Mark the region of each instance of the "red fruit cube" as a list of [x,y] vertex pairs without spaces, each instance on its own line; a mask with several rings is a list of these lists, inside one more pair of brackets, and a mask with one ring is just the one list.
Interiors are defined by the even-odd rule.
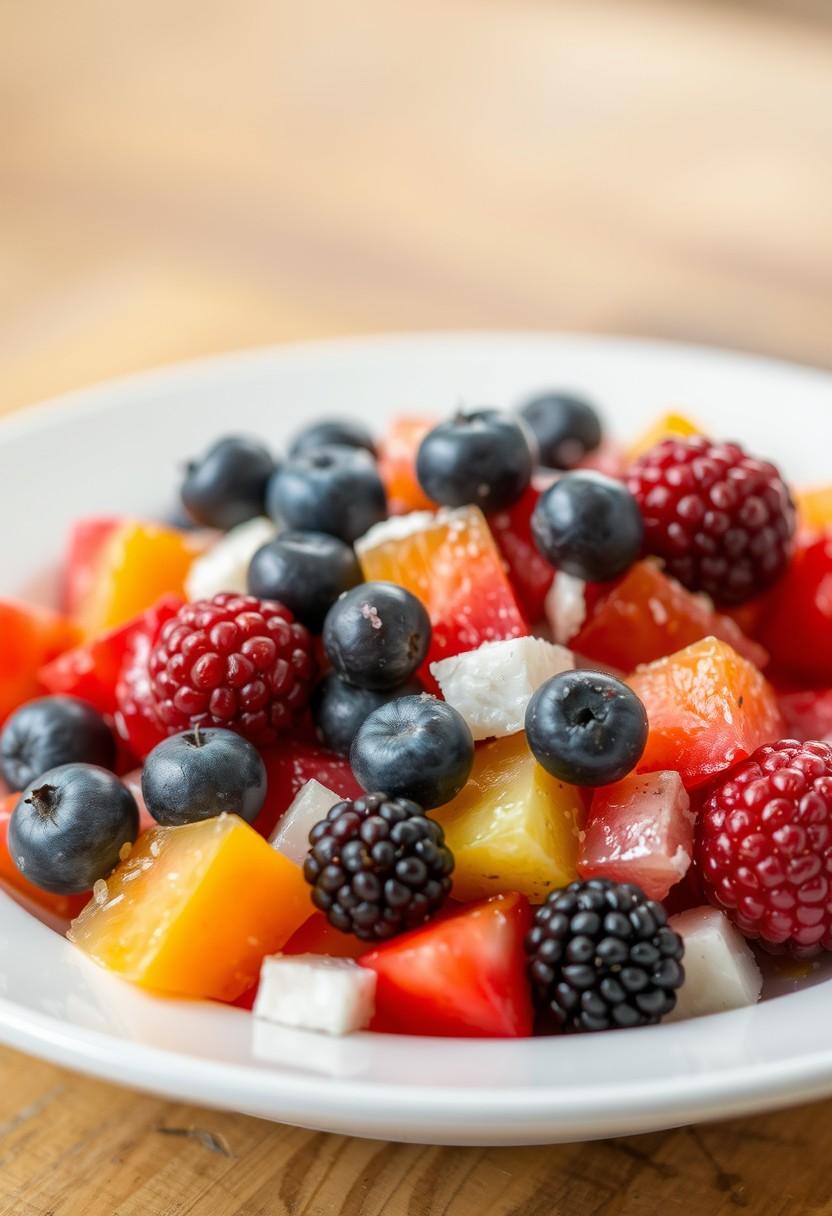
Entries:
[[690,799],[677,772],[658,772],[639,775],[631,774],[622,781],[595,791],[578,854],[578,871],[583,878],[598,877],[637,884],[650,899],[663,900],[674,885],[684,877],[692,859],[694,817],[690,809]]
[[588,586],[586,594],[587,617],[579,630],[567,643],[577,652],[601,664],[625,671],[666,656],[708,636],[719,637],[761,670],[769,658],[763,647],[749,639],[732,619],[717,612],[706,597],[692,593],[662,571],[653,560],[637,562],[618,582],[607,586]]
[[346,759],[321,746],[302,741],[295,737],[286,737],[263,753],[268,778],[267,793],[264,805],[254,824],[255,829],[268,839],[281,817],[290,806],[298,792],[309,780],[314,779],[343,798],[357,798],[364,792],[358,784]]
[[366,580],[392,581],[414,593],[426,605],[433,627],[432,644],[424,669],[436,660],[480,647],[485,642],[529,635],[529,630],[511,587],[498,550],[482,512],[475,505],[458,509],[416,513],[377,525],[355,545]]
[[62,601],[64,610],[70,617],[79,615],[92,594],[99,575],[101,557],[107,542],[113,534],[125,521],[117,517],[93,517],[79,520],[72,527],[67,545],[63,577]]
[[367,951],[367,943],[349,934],[342,933],[330,924],[323,913],[315,912],[293,935],[282,949],[281,953],[288,955],[300,955],[309,954],[345,958],[357,958]]
[[815,741],[832,741],[832,688],[790,690],[780,691],[778,697],[779,703],[785,722],[785,734],[802,742]]
[[40,668],[76,644],[79,639],[79,632],[76,626],[66,618],[50,610],[14,600],[0,600],[0,726],[20,705],[45,691],[39,679]]
[[637,670],[628,681],[646,707],[650,728],[646,747],[639,765],[639,772],[677,770],[688,790],[738,761],[747,757],[760,745],[782,737],[783,722],[774,691],[760,672],[724,641],[710,637]]
[[554,577],[554,570],[538,549],[532,536],[531,517],[542,491],[537,485],[530,485],[521,497],[509,509],[490,515],[488,521],[503,558],[507,564],[511,583],[528,620],[533,623],[543,619],[546,599]]
[[377,972],[376,1011],[372,1029],[390,1033],[460,1037],[523,1037],[531,1035],[533,1018],[523,939],[531,924],[531,909],[526,897],[515,894],[497,896],[465,907],[425,926],[404,934],[361,956],[359,963]]
[[761,640],[769,651],[774,668],[790,677],[817,685],[832,683],[832,532],[817,539],[799,544],[788,570],[771,595],[761,633]]

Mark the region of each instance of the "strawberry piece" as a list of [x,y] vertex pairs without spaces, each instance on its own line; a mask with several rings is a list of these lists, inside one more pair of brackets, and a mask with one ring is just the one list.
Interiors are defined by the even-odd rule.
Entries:
[[708,636],[720,638],[761,670],[767,664],[768,656],[764,648],[748,638],[731,618],[715,611],[707,597],[692,593],[662,571],[654,561],[637,562],[621,580],[609,587],[587,588],[587,618],[577,634],[568,642],[571,648],[594,661],[624,671],[666,656]]
[[690,800],[676,772],[658,772],[640,775],[631,774],[619,783],[596,790],[585,826],[578,854],[578,871],[582,878],[598,877],[638,885],[650,899],[663,900],[674,885],[685,876],[693,854],[693,831],[694,817],[690,810]]
[[268,839],[281,817],[289,807],[299,791],[309,780],[314,779],[343,798],[359,798],[363,791],[356,780],[346,759],[321,746],[290,737],[279,741],[263,753],[267,774],[267,793],[264,805],[253,826]]
[[469,1037],[523,1037],[531,1034],[533,1017],[526,971],[524,937],[531,924],[531,909],[525,897],[515,893],[469,905],[422,928],[404,934],[360,957],[360,964],[377,972],[376,1013],[372,1028],[389,1033]]
[[407,513],[411,511],[433,509],[435,505],[422,489],[416,474],[416,456],[422,440],[427,433],[436,423],[437,419],[419,416],[401,416],[394,419],[378,446],[378,471],[385,488],[390,513],[394,515]]
[[784,718],[786,734],[790,737],[803,742],[820,740],[832,742],[832,688],[812,688],[786,691],[780,690],[778,694],[779,705]]
[[366,953],[367,943],[350,934],[342,933],[329,923],[325,915],[316,911],[292,936],[280,952],[286,955],[300,955],[309,954],[343,958],[357,958]]
[[820,684],[832,683],[832,533],[799,544],[787,573],[772,594],[761,633],[761,640],[770,653],[773,665],[780,671],[797,680]]
[[106,545],[116,530],[124,525],[125,521],[117,517],[91,517],[78,520],[72,527],[67,545],[63,574],[62,601],[64,610],[70,617],[76,617],[80,614],[92,595],[98,578]]
[[650,726],[647,744],[638,768],[640,772],[677,770],[688,790],[752,753],[759,746],[782,736],[783,722],[774,691],[759,671],[726,643],[715,638],[707,638],[638,670],[628,681],[647,709]]
[[0,798],[0,882],[25,898],[25,900],[63,919],[70,919],[77,915],[89,900],[89,894],[71,895],[58,895],[47,892],[33,884],[20,873],[11,856],[8,845],[8,829],[11,816],[21,796],[19,792]]
[[0,726],[20,705],[45,691],[38,675],[40,668],[76,644],[79,639],[78,629],[68,619],[50,610],[14,600],[0,600]]
[[490,516],[488,522],[503,558],[507,564],[511,583],[528,620],[533,623],[543,619],[546,598],[554,577],[554,570],[538,549],[532,536],[531,517],[542,490],[532,483],[511,507]]

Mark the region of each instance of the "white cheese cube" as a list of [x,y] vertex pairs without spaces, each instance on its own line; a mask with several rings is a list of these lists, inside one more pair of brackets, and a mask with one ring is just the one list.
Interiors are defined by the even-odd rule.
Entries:
[[485,643],[477,649],[433,663],[430,667],[446,701],[459,711],[469,726],[475,740],[512,735],[522,730],[528,702],[539,686],[552,676],[574,667],[574,658],[568,650],[539,638],[524,637]]
[[257,517],[230,530],[192,564],[186,582],[186,593],[190,601],[210,598],[222,592],[246,593],[248,568],[256,551],[276,536],[276,527],[272,521],[264,517]]
[[682,937],[685,947],[684,959],[685,981],[679,992],[676,1008],[666,1021],[675,1021],[752,1005],[758,1001],[762,987],[762,976],[753,954],[745,939],[721,910],[707,906],[688,910],[670,918],[669,925]]
[[545,600],[545,611],[554,641],[561,645],[568,645],[580,630],[586,618],[585,582],[581,579],[563,572],[557,572]]
[[311,778],[300,790],[278,823],[270,839],[273,847],[298,865],[302,865],[309,849],[309,832],[317,823],[325,818],[332,806],[341,801],[341,797],[316,780]]
[[341,1035],[362,1029],[368,1025],[374,1013],[376,974],[352,960],[313,955],[284,956],[276,955],[264,959],[261,970],[259,987],[253,1010],[256,1017],[283,1025]]

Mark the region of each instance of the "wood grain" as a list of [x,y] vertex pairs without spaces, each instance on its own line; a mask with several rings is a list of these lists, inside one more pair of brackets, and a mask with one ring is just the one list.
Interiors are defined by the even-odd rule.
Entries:
[[[239,0],[149,0],[130,6],[103,0],[0,0],[0,411],[112,374],[216,350],[336,333],[443,327],[559,327],[649,334],[737,346],[832,366],[832,28],[825,0],[767,4],[596,0]],[[5,1051],[0,1056],[0,1216],[475,1216],[642,1216],[750,1212],[775,1215],[832,1212],[832,1105],[635,1139],[543,1149],[449,1150],[380,1144],[320,1135],[137,1096]]]

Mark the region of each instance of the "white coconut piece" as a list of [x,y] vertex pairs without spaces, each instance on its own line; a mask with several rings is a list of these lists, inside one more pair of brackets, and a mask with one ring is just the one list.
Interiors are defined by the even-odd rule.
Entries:
[[354,960],[315,955],[282,956],[276,955],[265,958],[261,968],[259,988],[253,1009],[255,1017],[283,1025],[337,1035],[343,1035],[365,1028],[373,1018],[375,998],[376,973],[360,966]]
[[762,975],[748,943],[723,912],[713,907],[704,906],[688,910],[670,918],[669,924],[683,939],[685,946],[684,958],[685,982],[679,991],[677,1004],[672,1014],[664,1021],[676,1021],[753,1005],[759,1000],[762,987]]
[[185,588],[189,601],[207,599],[223,592],[246,594],[248,569],[256,551],[274,538],[277,532],[274,522],[264,517],[257,517],[233,528],[193,562],[186,580]]
[[301,866],[309,850],[309,833],[313,827],[327,816],[329,810],[342,798],[316,779],[309,779],[299,791],[277,825],[270,839],[271,846],[297,864]]
[[431,664],[431,673],[438,682],[445,700],[459,711],[469,726],[475,740],[512,735],[522,730],[529,700],[540,685],[554,675],[574,668],[574,658],[566,648],[533,636],[485,643],[475,650],[447,658]]
[[545,611],[554,641],[560,645],[566,646],[579,632],[586,618],[585,581],[564,572],[557,572],[545,600]]

